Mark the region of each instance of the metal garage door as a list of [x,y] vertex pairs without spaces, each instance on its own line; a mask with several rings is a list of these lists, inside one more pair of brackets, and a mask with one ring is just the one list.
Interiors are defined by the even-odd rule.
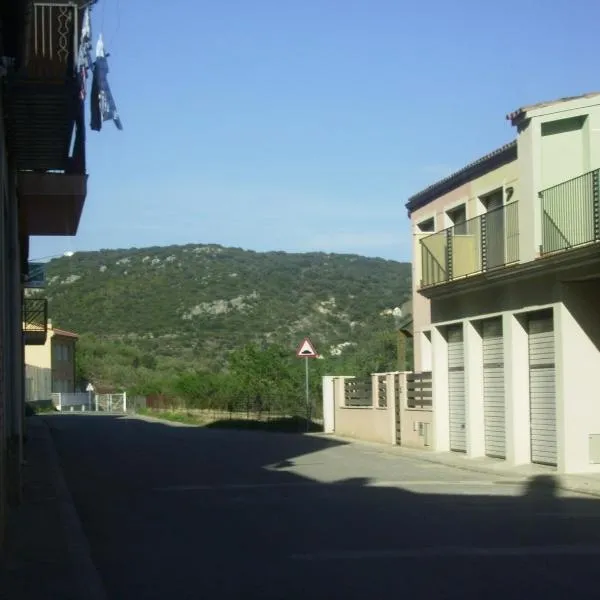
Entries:
[[530,402],[531,462],[553,465],[557,464],[555,374],[555,359],[553,321],[552,311],[531,314],[528,320],[529,342]]
[[503,339],[502,324],[502,318],[485,320],[482,325],[483,369],[484,426],[485,438],[485,449],[486,455],[505,459],[505,411]]
[[449,416],[450,442],[450,449],[456,451],[466,451],[466,432],[465,428],[466,422],[465,391],[463,330],[462,325],[449,327],[447,331],[448,341]]

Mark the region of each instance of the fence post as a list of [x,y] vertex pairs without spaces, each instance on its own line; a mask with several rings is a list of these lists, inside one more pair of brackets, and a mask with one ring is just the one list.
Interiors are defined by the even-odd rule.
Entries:
[[397,444],[396,435],[397,428],[396,425],[396,417],[395,394],[395,388],[396,376],[394,372],[385,374],[386,380],[386,408],[388,412],[388,417],[391,430],[391,434],[390,438],[393,445]]
[[378,408],[379,402],[379,374],[371,374],[371,408],[373,409]]
[[123,412],[126,413],[127,411],[127,394],[125,390],[123,393]]
[[95,412],[98,412],[99,407],[98,406],[98,394],[95,392],[91,392],[94,394]]
[[58,396],[58,411],[61,412],[62,412],[62,395],[59,391]]
[[335,396],[334,391],[335,379],[331,376],[323,376],[322,381],[323,407],[323,429],[324,433],[334,433],[335,429]]

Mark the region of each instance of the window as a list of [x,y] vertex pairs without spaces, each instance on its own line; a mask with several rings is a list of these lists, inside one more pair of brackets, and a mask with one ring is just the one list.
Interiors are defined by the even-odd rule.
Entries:
[[435,230],[434,218],[432,217],[430,218],[425,220],[417,224],[418,231],[423,233],[428,232],[434,232]]
[[452,209],[447,211],[446,214],[452,225],[454,228],[453,234],[457,235],[466,235],[467,231],[466,219],[466,206],[467,205],[463,204]]
[[500,188],[486,195],[481,197],[480,200],[484,208],[485,212],[489,212],[502,207],[504,202],[504,192],[502,188]]

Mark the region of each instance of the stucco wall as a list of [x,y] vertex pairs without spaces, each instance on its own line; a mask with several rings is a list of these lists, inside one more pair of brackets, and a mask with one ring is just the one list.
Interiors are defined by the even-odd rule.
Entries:
[[391,423],[393,420],[393,416],[388,409],[372,408],[349,408],[336,406],[335,423],[335,433],[341,436],[354,438],[368,441],[392,444]]
[[403,406],[401,410],[401,434],[400,445],[408,447],[419,448],[423,448],[430,447],[432,441],[431,437],[433,433],[432,426],[432,410],[410,409]]
[[598,394],[600,387],[600,314],[597,301],[600,297],[600,280],[564,283],[562,290],[563,302],[556,307],[555,314],[557,381],[557,416],[559,452],[559,469],[566,472],[579,472],[600,471],[600,464],[593,464],[594,456],[590,454],[590,436],[600,436],[600,405]]

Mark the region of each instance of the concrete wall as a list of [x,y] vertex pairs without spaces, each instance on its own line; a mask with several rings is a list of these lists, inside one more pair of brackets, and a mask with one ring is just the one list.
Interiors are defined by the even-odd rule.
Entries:
[[[429,448],[432,440],[432,411],[428,409],[417,409],[407,408],[406,387],[406,373],[393,372],[373,375],[374,382],[381,378],[385,378],[387,382],[387,391],[386,408],[377,407],[377,400],[374,393],[372,407],[344,407],[344,383],[349,377],[323,377],[323,395],[324,429],[325,433],[334,433],[340,436],[388,444],[399,444],[403,446],[417,448]],[[396,385],[400,388],[399,400],[400,426],[400,439],[397,438],[396,409]],[[326,417],[331,409],[332,417]]]
[[47,401],[51,399],[52,387],[52,376],[51,369],[30,365],[25,365],[25,401],[30,402]]
[[401,409],[401,438],[399,442],[401,446],[416,448],[431,448],[433,430],[432,423],[433,419],[432,411],[424,409],[408,409],[404,403]]
[[[379,408],[375,397],[371,407],[344,407],[344,382],[348,377],[338,377],[333,380],[335,405],[335,434],[340,436],[354,438],[367,441],[395,444],[395,424],[393,394],[390,402],[389,394],[386,408]],[[374,385],[374,396],[376,389]]]
[[[600,439],[600,399],[598,393],[600,386],[600,312],[598,306],[600,295],[600,280],[565,283],[562,288],[562,302],[555,307],[556,355],[557,380],[556,378],[558,439],[559,448],[558,469],[567,472],[600,472],[600,456],[594,457],[590,450],[590,435]],[[598,462],[592,464],[592,459]]]

